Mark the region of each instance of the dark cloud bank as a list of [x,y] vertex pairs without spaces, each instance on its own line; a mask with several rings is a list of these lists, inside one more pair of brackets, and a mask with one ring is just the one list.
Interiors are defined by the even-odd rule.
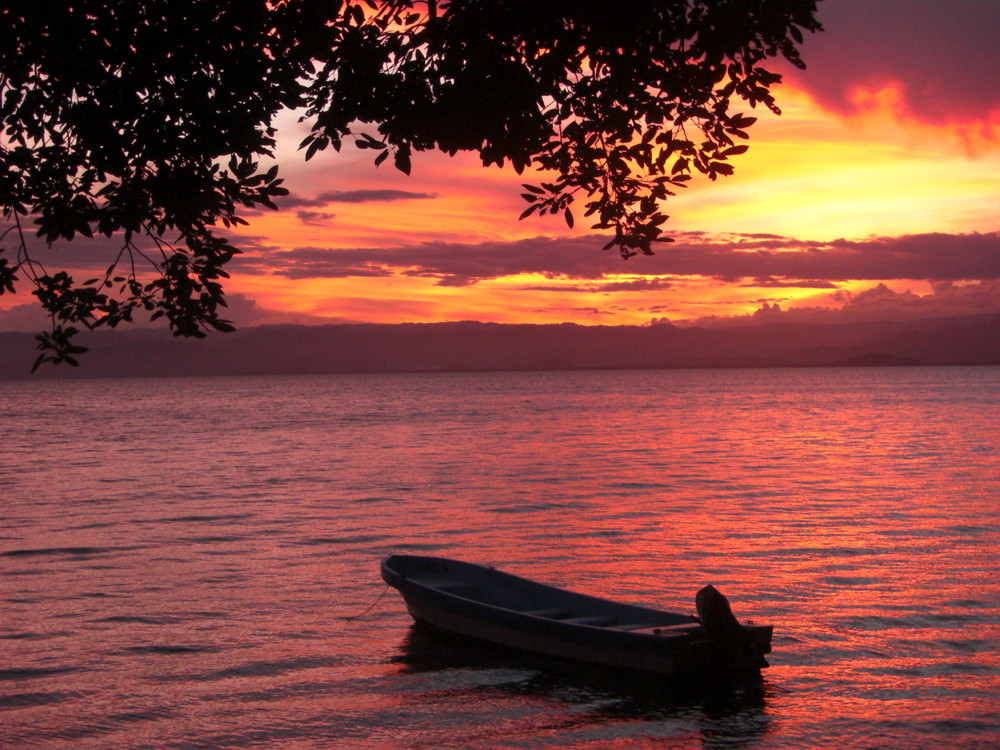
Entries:
[[442,286],[466,286],[490,279],[529,273],[555,278],[599,280],[615,274],[640,274],[652,276],[703,276],[731,282],[752,278],[762,285],[804,286],[831,289],[832,282],[853,280],[923,279],[937,281],[1000,279],[1000,232],[961,234],[934,233],[853,240],[814,241],[768,235],[705,236],[694,233],[678,234],[676,242],[660,244],[657,255],[622,261],[617,254],[599,251],[608,238],[601,236],[561,238],[540,237],[518,241],[469,244],[439,242],[392,248],[333,249],[318,247],[302,247],[287,251],[256,253],[251,250],[234,261],[233,268],[244,273],[272,273],[292,278],[331,278],[385,276],[400,274],[435,278]]
[[[405,247],[339,249],[304,247],[284,251],[251,238],[241,238],[245,253],[232,260],[231,271],[246,274],[274,274],[291,278],[372,278],[407,275],[432,279],[441,286],[471,287],[482,281],[528,273],[536,274],[551,281],[524,285],[524,292],[545,291],[558,311],[557,293],[632,293],[632,311],[648,312],[651,320],[665,314],[672,293],[694,276],[768,291],[757,302],[761,307],[755,315],[701,319],[692,322],[706,326],[742,325],[782,319],[799,322],[834,322],[941,317],[1000,312],[1000,232],[964,234],[928,234],[819,242],[766,234],[713,236],[697,233],[679,233],[676,242],[663,244],[655,256],[634,258],[626,262],[613,253],[599,251],[606,237],[536,238],[513,242],[457,243],[427,243]],[[48,264],[79,269],[84,259],[102,270],[110,250],[94,240],[38,250]],[[0,311],[0,330],[32,331],[45,327],[46,321],[35,303]],[[254,308],[255,302],[231,295],[232,317],[240,326],[303,320]],[[787,308],[787,289],[810,289],[824,295],[823,306]],[[902,279],[930,282],[932,294],[892,291],[882,281]],[[870,289],[853,294],[840,288],[848,280],[871,281]],[[594,308],[594,316],[603,316],[614,310]]]
[[859,87],[875,92],[890,84],[901,87],[903,114],[933,124],[976,121],[985,123],[1000,116],[1000,58],[997,39],[1000,28],[1000,3],[995,0],[825,0],[819,4],[819,17],[826,31],[806,38],[802,52],[808,67],[803,73],[782,67],[782,72],[798,81],[830,109],[848,114],[857,110],[852,96]]
[[419,192],[396,189],[360,189],[348,191],[338,191],[334,190],[322,192],[312,199],[294,195],[289,195],[279,199],[278,204],[280,208],[321,208],[330,203],[355,203],[382,202],[393,202],[418,199],[431,199],[439,197],[437,193]]

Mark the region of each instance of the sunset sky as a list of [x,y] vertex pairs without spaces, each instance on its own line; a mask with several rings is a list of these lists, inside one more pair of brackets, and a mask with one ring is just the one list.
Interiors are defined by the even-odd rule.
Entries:
[[[291,192],[279,212],[256,214],[235,240],[245,253],[231,264],[230,315],[242,326],[273,322],[383,322],[469,320],[524,323],[647,324],[653,321],[741,322],[776,318],[831,321],[1000,311],[1000,59],[995,34],[1000,25],[1000,4],[995,0],[823,0],[819,16],[827,31],[805,40],[806,72],[774,64],[787,77],[776,93],[783,116],[744,109],[761,119],[750,130],[750,151],[734,159],[735,175],[714,183],[700,179],[666,205],[671,218],[664,228],[677,242],[662,245],[655,256],[622,261],[615,250],[601,252],[607,237],[592,234],[583,220],[571,231],[560,218],[516,220],[524,206],[518,187],[532,176],[481,166],[476,156],[417,155],[409,178],[387,164],[374,169],[371,152],[347,146],[342,154],[322,153],[306,165],[296,147],[305,133],[292,114],[282,120],[281,171]],[[34,329],[42,318],[25,292],[0,299],[0,329]],[[71,268],[106,267],[107,256],[75,244],[54,251]]]

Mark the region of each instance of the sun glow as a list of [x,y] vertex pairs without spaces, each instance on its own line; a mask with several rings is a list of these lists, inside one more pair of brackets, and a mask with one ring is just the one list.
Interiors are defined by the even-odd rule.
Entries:
[[996,177],[1000,164],[999,139],[979,139],[970,151],[968,133],[955,125],[933,127],[911,120],[900,120],[890,105],[896,95],[890,89],[875,98],[856,117],[834,118],[800,90],[784,86],[781,96],[785,112],[779,117],[763,112],[752,134],[751,149],[736,162],[736,174],[706,190],[700,185],[674,200],[675,219],[682,228],[707,231],[766,232],[824,240],[840,237],[944,231],[994,230],[999,199]]
[[[538,176],[482,166],[474,155],[417,154],[411,178],[385,166],[374,169],[369,152],[356,152],[348,145],[341,155],[322,154],[306,164],[292,157],[283,162],[293,200],[282,212],[257,216],[243,233],[249,260],[259,259],[257,274],[235,273],[230,287],[268,307],[335,320],[389,322],[473,319],[500,322],[574,322],[586,324],[643,324],[654,318],[684,319],[751,314],[767,301],[786,307],[838,306],[837,290],[857,294],[877,282],[841,278],[773,284],[747,279],[661,272],[657,259],[636,258],[624,265],[600,251],[601,237],[584,243],[590,230],[578,206],[576,228],[571,230],[560,216],[516,220],[523,207],[520,184]],[[843,116],[827,111],[792,81],[777,91],[783,114],[747,110],[760,119],[751,129],[750,151],[733,159],[735,175],[714,182],[696,179],[669,202],[668,234],[701,236],[766,234],[824,243],[840,238],[996,231],[1000,193],[995,177],[1000,170],[1000,132],[996,125],[926,124],[905,116],[896,87],[856,92],[857,113]],[[481,278],[450,280],[433,264],[422,266],[429,253],[454,252],[459,258],[484,246],[535,241],[550,243],[551,273],[497,265],[498,254],[474,261]],[[324,271],[317,257],[341,258],[349,252],[358,271]],[[564,272],[563,252],[593,253],[593,265]],[[928,290],[928,283],[885,279],[888,290]],[[295,266],[296,251],[309,252],[310,266]],[[559,238],[581,238],[580,247],[562,248]],[[398,260],[386,260],[385,250],[399,250]],[[663,244],[657,255],[667,257],[672,246]]]

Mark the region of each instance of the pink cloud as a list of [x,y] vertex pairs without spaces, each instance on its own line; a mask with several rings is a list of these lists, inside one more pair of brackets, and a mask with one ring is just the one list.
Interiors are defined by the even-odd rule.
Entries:
[[36,303],[27,303],[17,305],[5,310],[0,310],[0,331],[20,331],[37,332],[48,328],[50,324],[49,315]]
[[713,316],[686,321],[672,321],[684,325],[696,325],[704,327],[743,325],[776,322],[823,323],[831,324],[880,320],[907,320],[995,314],[1000,312],[1000,280],[988,280],[975,283],[959,284],[951,282],[940,282],[933,284],[931,294],[921,295],[908,290],[897,292],[882,283],[856,293],[840,290],[828,296],[829,305],[813,305],[782,309],[780,302],[764,300],[756,311],[748,315],[726,316]]
[[634,279],[630,279],[626,281],[594,282],[569,286],[565,285],[536,285],[520,287],[520,291],[564,292],[570,291],[584,293],[641,292],[645,292],[668,289],[675,285],[674,279],[662,277],[641,277]]
[[[221,317],[234,322],[239,327],[279,324],[325,324],[343,322],[355,322],[351,320],[316,316],[294,312],[288,312],[266,308],[253,299],[238,293],[230,293],[226,295],[227,308]],[[37,332],[48,328],[50,324],[49,315],[36,303],[26,303],[17,305],[5,310],[0,309],[0,331],[14,331]],[[143,319],[142,313],[136,313],[134,326],[163,328],[162,323],[152,323],[147,319]]]

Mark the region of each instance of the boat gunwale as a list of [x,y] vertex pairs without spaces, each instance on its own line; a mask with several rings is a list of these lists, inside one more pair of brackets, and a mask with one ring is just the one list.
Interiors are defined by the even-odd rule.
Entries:
[[695,616],[607,598],[580,592],[527,578],[488,566],[446,558],[397,554],[385,558],[381,564],[384,579],[387,571],[408,584],[424,589],[475,602],[485,607],[500,609],[515,613],[558,621],[563,619],[546,617],[542,611],[522,610],[497,604],[472,596],[464,596],[459,590],[449,590],[444,586],[460,588],[472,585],[472,582],[450,582],[445,579],[428,580],[421,575],[414,576],[406,571],[390,567],[390,562],[396,560],[421,563],[445,564],[483,575],[487,575],[515,584],[523,589],[532,590],[585,605],[594,605],[621,613],[627,612],[648,617],[666,618],[672,622],[664,623],[661,627],[684,624],[697,624],[701,621]]
[[[688,645],[705,641],[703,630],[675,631],[673,625],[699,625],[700,621],[694,616],[616,601],[557,587],[479,564],[438,557],[409,555],[392,555],[382,561],[383,580],[398,589],[409,607],[411,596],[467,617],[480,616],[495,624],[538,633],[542,632],[562,640],[586,643],[603,643],[609,646],[628,650],[659,649],[673,650],[682,643]],[[570,619],[556,619],[491,603],[438,588],[402,566],[394,565],[396,561],[430,565],[446,565],[523,584],[535,590],[548,592],[580,602],[600,605],[621,612],[645,615],[644,619],[664,619],[662,623],[651,622],[648,629],[627,629],[628,623],[619,623],[619,627],[575,622]],[[418,571],[430,577],[442,571]],[[743,626],[756,630],[771,626]]]

